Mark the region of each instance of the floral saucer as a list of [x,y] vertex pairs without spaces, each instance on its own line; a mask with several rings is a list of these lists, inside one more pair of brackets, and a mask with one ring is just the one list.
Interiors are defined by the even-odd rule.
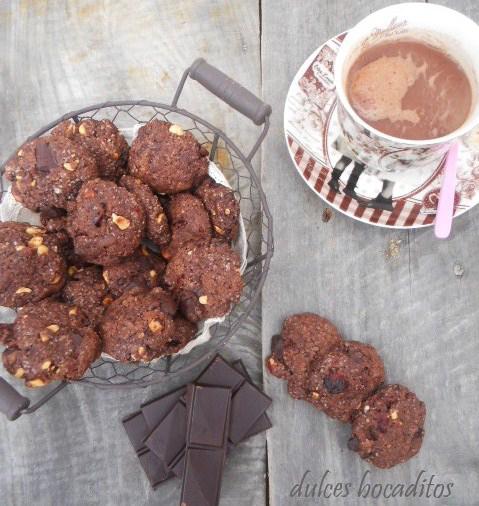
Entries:
[[[434,223],[442,176],[443,160],[434,167],[411,169],[383,179],[380,171],[368,170],[346,158],[351,163],[345,166],[341,145],[342,138],[338,122],[334,78],[334,62],[346,32],[329,40],[311,55],[302,66],[293,80],[286,99],[284,115],[284,127],[288,148],[294,164],[308,186],[335,209],[357,220],[378,226],[402,229],[420,228]],[[455,202],[455,217],[459,216],[479,203],[479,130],[461,143],[460,150]]]

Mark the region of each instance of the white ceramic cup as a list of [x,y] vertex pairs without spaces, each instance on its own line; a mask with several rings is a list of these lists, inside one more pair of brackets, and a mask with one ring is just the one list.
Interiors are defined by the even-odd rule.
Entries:
[[[382,172],[397,172],[412,168],[437,166],[451,144],[471,132],[479,123],[479,26],[468,17],[452,9],[429,3],[403,3],[384,8],[373,13],[358,23],[347,35],[338,53],[335,63],[335,82],[338,101],[338,115],[343,137],[355,158],[369,167]],[[406,38],[424,42],[445,52],[461,65],[470,81],[472,89],[473,101],[470,114],[461,127],[445,136],[427,140],[406,140],[383,133],[372,127],[355,112],[348,100],[346,89],[346,80],[350,68],[360,53],[375,45]]]

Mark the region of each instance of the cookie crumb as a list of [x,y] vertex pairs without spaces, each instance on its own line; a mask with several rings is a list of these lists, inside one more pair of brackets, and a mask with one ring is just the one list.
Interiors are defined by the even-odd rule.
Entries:
[[455,263],[453,269],[455,276],[460,278],[464,275],[465,271],[464,267],[460,264],[459,263]]
[[325,224],[326,223],[330,221],[332,217],[332,213],[331,209],[327,208],[326,207],[323,211],[322,216],[322,220]]

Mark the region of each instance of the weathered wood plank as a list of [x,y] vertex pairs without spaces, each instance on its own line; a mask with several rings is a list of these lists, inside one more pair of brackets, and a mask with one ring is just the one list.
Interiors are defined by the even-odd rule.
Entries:
[[[414,389],[428,406],[426,439],[420,456],[390,471],[375,470],[346,449],[348,428],[328,419],[305,403],[293,400],[287,396],[284,384],[265,373],[265,387],[274,398],[273,413],[274,429],[267,434],[271,506],[318,504],[321,499],[294,499],[288,494],[307,470],[312,471],[306,482],[319,483],[324,472],[330,471],[328,482],[353,482],[349,497],[330,501],[340,505],[398,504],[436,504],[475,505],[479,494],[477,449],[479,428],[477,413],[477,397],[479,337],[477,308],[479,301],[478,279],[479,269],[475,253],[478,242],[479,210],[474,210],[455,221],[452,239],[442,242],[435,240],[431,229],[409,232],[391,231],[365,226],[335,212],[328,224],[321,221],[324,204],[305,185],[291,163],[284,141],[282,107],[291,80],[304,59],[327,38],[348,28],[370,12],[393,1],[306,0],[293,3],[284,0],[264,0],[263,5],[262,60],[264,96],[276,106],[271,132],[263,152],[263,182],[275,220],[275,255],[263,295],[263,353],[268,355],[271,335],[278,332],[282,319],[289,314],[306,310],[319,312],[336,323],[345,337],[373,343],[384,358],[390,382],[400,382]],[[436,475],[435,482],[455,482],[451,499],[399,498],[385,500],[361,499],[356,496],[363,472],[370,471],[369,483],[412,483],[422,469],[428,477]],[[445,2],[479,20],[477,1]],[[386,253],[390,240],[401,241],[399,257],[391,258]],[[454,274],[455,263],[465,268],[461,278]]]
[[[67,112],[93,103],[116,99],[148,99],[169,102],[184,69],[198,56],[203,56],[256,93],[260,93],[259,16],[257,0],[182,0],[104,1],[17,0],[0,3],[0,85],[3,95],[0,105],[0,159],[4,159],[16,145],[44,124]],[[71,386],[32,416],[26,416],[13,423],[0,418],[0,485],[2,506],[90,505],[177,504],[181,482],[174,480],[155,491],[151,490],[123,432],[120,419],[153,395],[163,391],[161,386],[141,390],[103,391],[84,386]],[[223,485],[222,505],[264,505],[265,436],[258,436],[231,453]],[[258,133],[252,123],[227,107],[195,83],[189,83],[182,104],[225,130],[241,146],[250,147]],[[241,329],[228,347],[229,356],[243,359],[257,382],[261,376],[259,326],[260,312],[258,307],[252,318]]]

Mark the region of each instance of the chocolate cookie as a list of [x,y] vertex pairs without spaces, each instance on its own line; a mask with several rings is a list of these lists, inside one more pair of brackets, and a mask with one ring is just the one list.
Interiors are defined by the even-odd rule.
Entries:
[[240,272],[240,257],[225,242],[213,241],[209,243],[189,243],[181,248],[168,264],[165,275],[165,281],[179,299],[181,310],[188,320],[195,322],[212,317],[219,317],[229,313],[232,304],[239,302],[244,285]]
[[182,246],[189,242],[194,242],[211,239],[212,232],[208,214],[200,199],[188,193],[181,193],[171,197],[168,207],[168,213],[170,218],[172,234],[171,242],[167,246],[162,249],[162,255],[167,260],[171,259]]
[[58,243],[53,235],[46,233],[45,229],[27,224],[14,222],[0,222],[0,305],[12,308],[22,306],[29,302],[38,301],[52,294],[59,292],[64,284],[66,273],[66,264],[60,253]]
[[403,386],[395,384],[386,386],[364,401],[360,411],[354,419],[352,427],[352,436],[347,444],[350,449],[357,452],[364,459],[381,468],[389,468],[406,461],[416,455],[421,447],[424,435],[424,426],[426,411],[424,403],[418,399],[416,395]]
[[140,179],[158,193],[171,194],[189,190],[199,184],[208,172],[208,151],[202,147],[191,133],[184,130],[178,125],[160,121],[155,119],[140,128],[137,138],[132,143],[128,164],[131,175]]
[[69,120],[61,122],[52,132],[52,135],[58,137],[64,137],[74,141],[88,150],[94,157],[97,163],[100,177],[113,180],[117,179],[126,172],[129,147],[125,139],[114,124],[109,120],[105,119],[101,120],[89,119],[85,119],[76,124]]
[[100,324],[100,332],[103,339],[104,351],[117,360],[124,362],[148,362],[165,354],[175,337],[175,324],[173,318],[176,312],[176,305],[172,297],[162,288],[157,287],[151,290],[147,290],[139,288],[133,288],[112,303],[107,309]]
[[238,236],[239,226],[240,206],[234,195],[234,191],[219,183],[215,182],[212,178],[207,176],[195,191],[195,193],[202,201],[209,214],[214,233],[217,237],[225,239],[229,241],[235,241]]
[[86,317],[79,309],[50,299],[47,299],[34,304],[29,304],[20,310],[13,327],[13,337],[3,355],[3,363],[8,372],[18,378],[24,379],[28,387],[39,387],[56,380],[72,380],[81,378],[89,366],[100,354],[101,344],[98,335],[88,326]]
[[383,362],[373,347],[369,345],[354,341],[345,341],[336,349],[328,353],[323,359],[312,364],[309,374],[309,396],[308,400],[331,417],[344,422],[349,422],[355,411],[359,409],[361,402],[374,392],[385,381],[385,374]]
[[104,265],[110,265],[122,258],[131,255],[139,245],[144,233],[145,225],[144,211],[134,196],[124,188],[117,186],[114,182],[95,179],[87,183],[82,187],[75,204],[68,216],[67,222],[68,232],[73,239],[75,252],[89,262]]
[[168,220],[162,205],[157,196],[153,194],[149,187],[138,179],[131,176],[123,176],[120,181],[120,185],[124,187],[137,198],[137,200],[144,210],[146,221],[146,237],[159,246],[165,246],[170,242],[171,236]]
[[288,391],[293,398],[300,399],[308,399],[309,370],[312,364],[321,360],[332,350],[340,345],[342,339],[336,327],[326,319],[312,313],[303,313],[290,316],[284,321],[281,335],[282,339],[282,354],[281,358],[273,349],[273,354],[267,361],[267,366],[271,373],[283,378],[288,376]]
[[98,324],[103,314],[106,307],[105,300],[107,296],[107,287],[102,275],[101,267],[93,266],[82,268],[78,268],[71,266],[68,270],[68,276],[67,281],[62,291],[62,299],[67,303],[81,309],[86,315],[91,325],[94,327]]
[[46,136],[34,140],[26,144],[18,151],[16,155],[5,167],[6,178],[12,181],[12,193],[16,200],[32,211],[38,211],[45,208],[66,208],[68,203],[75,199],[83,183],[98,176],[98,168],[94,157],[85,147],[67,138],[54,136]]
[[132,255],[109,267],[104,267],[103,272],[103,278],[107,284],[110,292],[115,298],[119,297],[133,287],[153,288],[161,285],[166,264],[164,260],[154,253],[143,246]]

